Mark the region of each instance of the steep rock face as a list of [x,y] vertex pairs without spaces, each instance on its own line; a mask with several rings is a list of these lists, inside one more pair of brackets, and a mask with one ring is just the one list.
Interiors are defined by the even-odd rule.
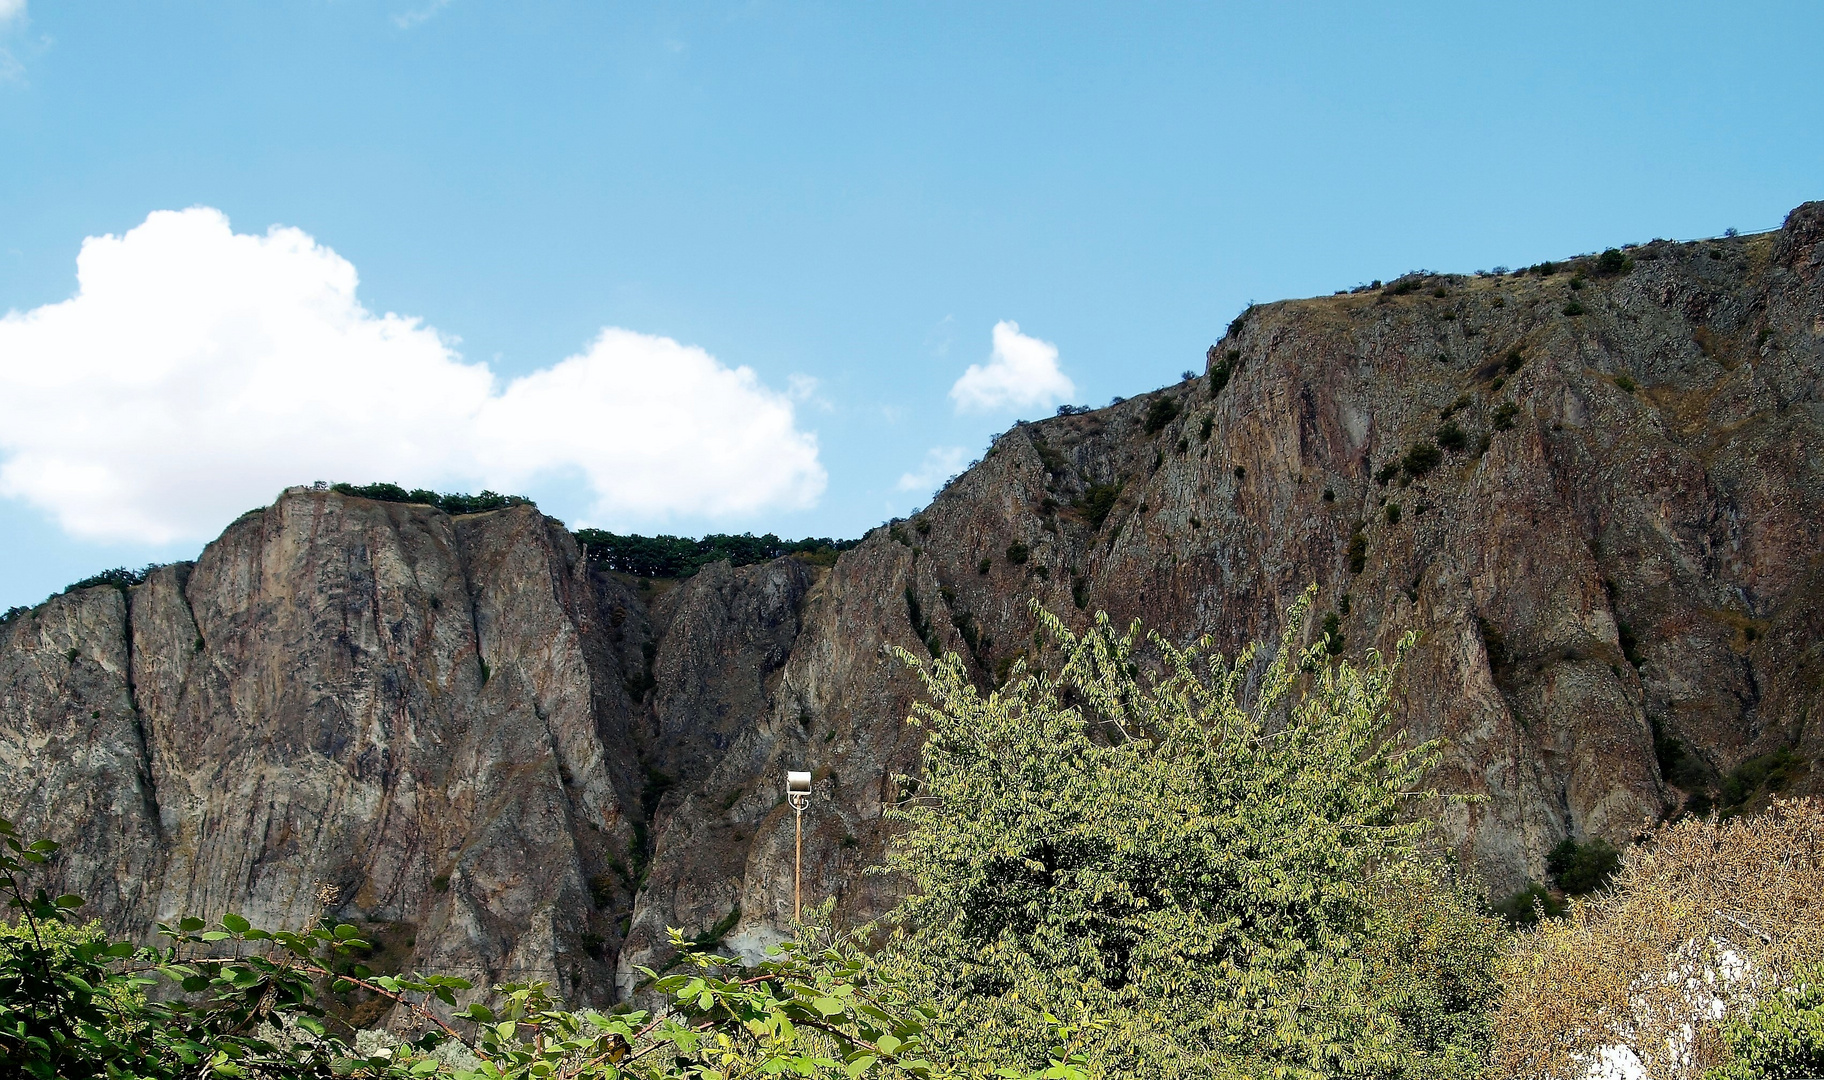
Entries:
[[921,733],[905,722],[917,682],[887,649],[957,651],[988,686],[1029,649],[1031,598],[1078,621],[1097,609],[1229,649],[1277,634],[1282,611],[1311,582],[1320,587],[1313,623],[1333,614],[1346,656],[1420,633],[1404,670],[1400,717],[1412,737],[1448,740],[1440,787],[1487,798],[1441,810],[1445,834],[1499,892],[1540,875],[1545,853],[1564,836],[1622,841],[1746,760],[1787,747],[1809,761],[1822,754],[1824,529],[1824,204],[1807,204],[1775,235],[1634,248],[1625,267],[1580,260],[1549,272],[1489,277],[1414,276],[1373,291],[1252,308],[1211,351],[1206,375],[1106,409],[1017,426],[917,516],[876,530],[827,570],[792,559],[735,569],[719,563],[676,585],[632,582],[585,566],[569,533],[528,506],[463,517],[300,489],[234,524],[192,564],[164,568],[128,592],[100,587],[62,596],[4,626],[0,665],[0,812],[69,844],[55,872],[104,918],[137,935],[177,913],[238,910],[271,923],[308,919],[330,884],[335,914],[373,925],[420,965],[488,978],[548,977],[573,998],[634,992],[638,967],[666,963],[666,927],[752,951],[775,939],[791,915],[794,817],[778,789],[786,767],[812,769],[816,796],[804,823],[804,897],[860,919],[892,903],[894,882],[866,873],[889,836],[881,813],[916,760]]
[[101,587],[59,597],[6,626],[0,656],[0,792],[0,812],[39,835],[53,835],[66,845],[55,867],[63,880],[83,885],[91,914],[125,930],[145,932],[147,907],[156,895],[165,852],[142,726],[134,706],[127,601],[119,591]]
[[[797,631],[788,653],[730,653],[722,637],[708,636],[685,647],[697,655],[714,650],[734,657],[736,668],[759,673],[766,692],[704,774],[659,816],[652,869],[621,958],[622,988],[636,986],[636,966],[657,967],[670,952],[665,930],[675,926],[694,936],[717,936],[752,954],[778,938],[792,913],[794,817],[782,794],[783,772],[792,767],[812,770],[815,811],[805,817],[804,903],[834,898],[848,915],[877,912],[890,897],[890,883],[861,873],[878,856],[885,839],[880,815],[895,775],[911,767],[919,744],[905,725],[914,683],[882,650],[887,644],[922,647],[910,631],[903,591],[915,572],[911,554],[894,544],[867,542],[847,553],[798,599]],[[790,560],[735,572],[752,592],[780,593]],[[729,596],[722,570],[694,594],[706,599]],[[690,625],[719,625],[732,604]],[[661,687],[674,672],[661,667]],[[661,699],[681,697],[661,689]]]
[[[1280,615],[1308,583],[1321,585],[1314,623],[1334,613],[1346,653],[1389,649],[1407,628],[1421,635],[1405,669],[1401,717],[1413,737],[1448,741],[1439,786],[1486,799],[1441,810],[1445,834],[1499,892],[1541,876],[1545,854],[1562,838],[1626,840],[1684,801],[1660,769],[1680,751],[1709,784],[1747,759],[1787,746],[1814,759],[1824,739],[1809,719],[1821,705],[1819,501],[1824,494],[1824,254],[1824,205],[1808,204],[1778,234],[1699,244],[1652,243],[1606,273],[1593,258],[1526,276],[1411,278],[1390,289],[1255,308],[1211,352],[1207,375],[1112,408],[1017,427],[923,512],[872,534],[812,592],[779,696],[681,808],[652,873],[684,881],[738,869],[729,840],[743,840],[741,921],[730,943],[758,945],[789,904],[792,819],[772,789],[787,764],[813,768],[820,781],[806,849],[806,891],[860,917],[890,901],[890,882],[856,873],[879,850],[887,778],[914,762],[919,738],[903,724],[915,686],[881,646],[958,651],[989,684],[1027,649],[1030,597],[1075,618],[1100,608],[1187,640],[1208,633],[1226,650],[1278,634]],[[730,904],[695,907],[653,894],[639,916],[647,924],[709,928]],[[662,952],[636,929],[622,966]]]
[[[629,835],[625,733],[597,710],[576,605],[592,598],[570,537],[528,507],[456,520],[412,508],[299,491],[233,525],[194,565],[162,568],[129,595],[93,588],[16,621],[2,663],[9,688],[1,730],[37,741],[91,717],[85,756],[8,748],[7,771],[39,770],[44,780],[11,799],[5,811],[28,828],[75,841],[84,858],[61,861],[66,887],[104,898],[103,912],[137,933],[179,913],[237,911],[266,924],[298,925],[316,914],[327,889],[333,911],[403,942],[417,964],[493,978],[547,977],[579,996],[609,993],[612,925],[593,914],[588,882]],[[45,672],[45,647],[74,633],[80,612],[82,648],[97,655],[97,677]]]

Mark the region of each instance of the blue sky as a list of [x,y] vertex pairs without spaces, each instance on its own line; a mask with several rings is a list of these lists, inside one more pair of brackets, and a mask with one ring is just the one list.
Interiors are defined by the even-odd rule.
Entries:
[[[29,602],[97,568],[191,556],[233,516],[294,481],[383,479],[448,489],[509,480],[572,525],[689,533],[716,530],[850,536],[923,503],[937,481],[1017,418],[1144,391],[1178,378],[1248,301],[1316,294],[1419,267],[1470,272],[1643,240],[1773,228],[1797,202],[1824,197],[1824,9],[1815,4],[1239,5],[329,2],[134,4],[0,0],[0,313],[0,490],[0,606]],[[282,405],[246,406],[261,385]]]

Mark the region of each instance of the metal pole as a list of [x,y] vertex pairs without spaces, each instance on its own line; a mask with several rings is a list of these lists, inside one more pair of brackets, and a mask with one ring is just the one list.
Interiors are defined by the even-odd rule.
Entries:
[[794,902],[794,922],[801,922],[802,912],[802,816],[809,803],[813,780],[813,773],[809,771],[787,771],[787,794],[789,802],[795,812]]

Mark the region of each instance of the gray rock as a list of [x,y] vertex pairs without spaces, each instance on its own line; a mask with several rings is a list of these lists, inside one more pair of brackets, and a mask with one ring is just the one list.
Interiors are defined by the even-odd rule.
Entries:
[[[1226,649],[1277,636],[1280,615],[1309,582],[1321,586],[1315,622],[1334,612],[1349,657],[1417,630],[1399,708],[1409,737],[1448,740],[1439,786],[1486,799],[1439,809],[1444,835],[1498,893],[1542,875],[1545,854],[1564,836],[1626,841],[1685,799],[1661,774],[1654,739],[1677,740],[1712,778],[1772,749],[1822,753],[1824,562],[1819,556],[1824,463],[1824,204],[1806,204],[1774,235],[1634,248],[1627,273],[1601,277],[1588,259],[1550,275],[1428,276],[1404,287],[1255,307],[1210,352],[1234,372],[1219,393],[1202,377],[1098,411],[1018,425],[914,519],[878,529],[827,569],[793,559],[735,569],[719,563],[676,585],[628,580],[585,566],[569,533],[528,506],[463,517],[300,488],[235,523],[192,564],[163,568],[134,589],[92,588],[60,597],[4,625],[0,654],[0,814],[67,843],[53,873],[116,928],[145,938],[159,919],[236,910],[264,923],[302,923],[333,885],[332,913],[404,944],[404,963],[492,980],[543,977],[575,1000],[627,995],[668,958],[667,926],[754,953],[785,931],[792,898],[793,815],[778,789],[786,767],[812,769],[817,797],[805,821],[805,892],[857,922],[892,904],[895,882],[863,872],[889,839],[881,811],[916,760],[921,733],[905,722],[917,683],[884,648],[956,650],[986,686],[1030,649],[1029,598],[1077,620],[1100,607],[1187,641],[1207,633]],[[1420,475],[1382,472],[1438,432],[1446,412],[1465,438]]]

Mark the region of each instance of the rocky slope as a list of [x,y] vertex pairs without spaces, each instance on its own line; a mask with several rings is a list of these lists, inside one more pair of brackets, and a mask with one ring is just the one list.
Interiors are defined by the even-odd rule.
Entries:
[[138,934],[179,913],[237,910],[269,923],[301,922],[322,904],[373,929],[393,962],[493,978],[550,978],[569,997],[602,1000],[633,987],[636,965],[664,963],[666,926],[751,949],[774,935],[791,908],[792,817],[778,790],[786,766],[814,769],[817,798],[805,834],[806,892],[860,918],[891,901],[891,882],[863,874],[887,837],[880,813],[920,742],[904,721],[915,684],[883,647],[956,650],[990,683],[1029,641],[1028,597],[1074,616],[1097,609],[1231,647],[1275,634],[1280,613],[1311,581],[1351,655],[1421,632],[1404,674],[1403,721],[1414,735],[1449,739],[1441,786],[1488,797],[1445,812],[1444,832],[1498,893],[1540,874],[1544,855],[1563,837],[1624,839],[1744,764],[1787,749],[1797,790],[1819,786],[1803,763],[1823,753],[1824,623],[1824,204],[1806,204],[1777,233],[1692,244],[1653,242],[1616,257],[1493,277],[1412,275],[1376,289],[1250,309],[1211,350],[1205,375],[1113,407],[1016,426],[922,513],[877,530],[828,569],[793,559],[735,569],[719,563],[676,585],[635,582],[592,568],[563,527],[528,506],[466,516],[300,488],[236,522],[193,563],[164,568],[128,591],[102,586],[61,596],[0,629],[0,813],[67,843],[55,873],[112,924]]

